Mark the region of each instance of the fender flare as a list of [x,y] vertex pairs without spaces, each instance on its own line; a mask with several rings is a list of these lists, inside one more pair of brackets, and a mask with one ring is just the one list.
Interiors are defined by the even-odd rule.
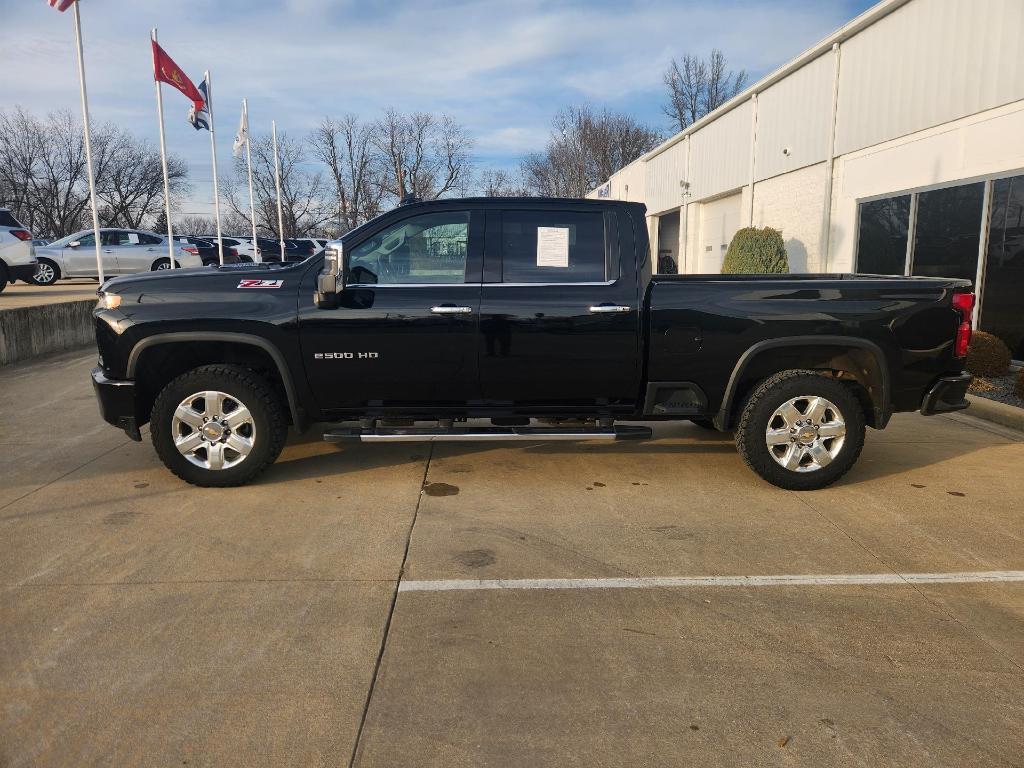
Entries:
[[735,365],[729,379],[720,408],[714,419],[715,425],[719,430],[727,430],[730,422],[729,416],[743,372],[755,356],[764,351],[777,348],[822,346],[841,347],[864,350],[872,355],[880,373],[880,390],[878,399],[872,398],[872,403],[875,414],[875,422],[879,429],[884,428],[891,415],[891,394],[890,371],[885,352],[875,343],[864,338],[833,335],[810,335],[761,340],[744,351]]
[[283,383],[293,424],[299,432],[307,426],[302,410],[299,406],[290,370],[280,350],[269,341],[256,335],[232,332],[172,332],[152,335],[137,342],[130,352],[126,368],[126,376],[130,379],[134,379],[137,364],[141,355],[146,349],[168,343],[204,341],[220,341],[255,346],[267,352],[276,366]]

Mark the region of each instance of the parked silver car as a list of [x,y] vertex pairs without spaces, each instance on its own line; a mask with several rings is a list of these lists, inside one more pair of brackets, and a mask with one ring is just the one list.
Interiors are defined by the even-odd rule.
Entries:
[[[170,268],[166,237],[149,231],[129,229],[105,228],[100,230],[104,276],[119,275]],[[37,285],[50,285],[62,278],[97,276],[94,235],[92,230],[82,231],[35,249],[38,267],[33,280]],[[176,244],[176,267],[203,267],[201,258]]]

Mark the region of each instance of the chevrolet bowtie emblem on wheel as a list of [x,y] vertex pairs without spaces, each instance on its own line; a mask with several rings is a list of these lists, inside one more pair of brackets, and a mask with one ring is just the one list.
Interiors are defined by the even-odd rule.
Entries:
[[238,289],[272,289],[281,288],[285,284],[283,280],[241,279],[237,287]]
[[327,360],[332,359],[337,360],[346,359],[379,359],[379,352],[324,352],[322,353],[314,353],[314,360]]

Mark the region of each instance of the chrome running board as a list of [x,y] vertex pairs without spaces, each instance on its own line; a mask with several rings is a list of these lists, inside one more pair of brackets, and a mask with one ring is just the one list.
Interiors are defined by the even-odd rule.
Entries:
[[460,428],[414,427],[363,429],[357,427],[349,428],[336,428],[325,431],[323,437],[325,441],[334,442],[357,440],[364,442],[465,442],[488,441],[610,441],[628,439],[649,439],[652,434],[650,427],[616,425],[612,427],[584,427],[552,428],[522,427],[492,427]]

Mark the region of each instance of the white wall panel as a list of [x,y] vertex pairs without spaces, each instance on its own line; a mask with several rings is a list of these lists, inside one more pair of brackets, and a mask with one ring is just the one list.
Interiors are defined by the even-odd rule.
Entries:
[[680,181],[686,181],[686,154],[687,140],[679,142],[652,158],[646,163],[647,167],[646,185],[647,184],[646,201],[649,213],[658,213],[679,207],[683,200],[682,194],[684,190],[680,186]]
[[756,183],[754,190],[754,226],[769,226],[781,231],[792,272],[813,272],[822,270],[822,265],[820,241],[824,209],[825,175],[826,165],[822,162],[792,172]]
[[735,189],[749,183],[751,139],[751,103],[748,101],[720,117],[690,136],[691,148],[690,170],[692,175],[690,192],[694,201]]
[[[785,173],[823,161],[826,157],[830,125],[834,69],[834,54],[830,52],[821,56],[764,91],[758,97],[757,138],[755,175],[758,180]],[[790,155],[783,154],[784,147],[790,150]]]
[[843,44],[837,120],[836,155],[842,154],[1024,98],[1024,57],[1021,46],[1024,35],[1024,0],[914,0],[865,29]]
[[738,193],[700,205],[700,233],[697,258],[698,272],[703,274],[720,273],[723,260],[732,237],[741,226],[742,195]]

